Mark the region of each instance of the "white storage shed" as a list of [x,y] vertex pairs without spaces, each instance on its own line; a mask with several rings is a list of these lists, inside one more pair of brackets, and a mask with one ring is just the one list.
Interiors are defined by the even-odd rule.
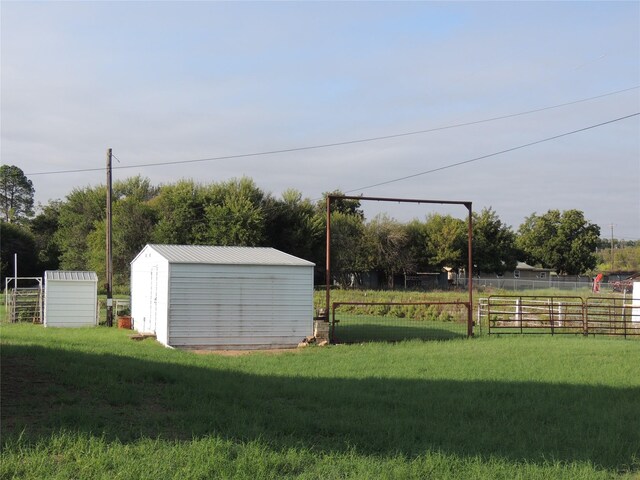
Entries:
[[632,305],[632,321],[636,322],[640,322],[640,282],[633,282]]
[[98,278],[96,273],[91,271],[45,271],[44,300],[44,327],[80,327],[97,325],[98,310],[97,305],[97,288]]
[[141,333],[154,333],[159,342],[171,347],[214,349],[244,349],[277,348],[295,346],[313,331],[313,263],[271,248],[182,245],[150,245],[145,246],[131,263],[131,314],[134,329]]

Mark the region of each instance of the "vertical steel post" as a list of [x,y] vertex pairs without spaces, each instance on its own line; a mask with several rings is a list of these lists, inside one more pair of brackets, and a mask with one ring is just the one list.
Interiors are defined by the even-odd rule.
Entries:
[[469,300],[467,326],[467,336],[470,337],[473,335],[473,270],[472,245],[473,230],[472,207],[472,203],[470,202],[465,205],[468,209],[468,288]]
[[106,217],[106,288],[107,292],[106,321],[108,328],[113,326],[112,288],[112,280],[113,276],[112,267],[112,150],[110,147],[107,151],[107,182]]
[[331,202],[331,195],[327,195],[326,200],[326,267],[325,272],[326,282],[326,294],[325,317],[325,321],[329,322],[330,302],[331,269],[330,252],[331,224],[331,214],[330,210]]

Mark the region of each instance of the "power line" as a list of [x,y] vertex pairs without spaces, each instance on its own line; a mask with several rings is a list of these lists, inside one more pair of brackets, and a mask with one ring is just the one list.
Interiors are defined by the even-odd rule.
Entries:
[[389,184],[439,171],[474,162],[495,156],[510,152],[553,140],[595,128],[620,121],[636,116],[640,115],[640,112],[593,125],[569,132],[564,133],[522,145],[497,152],[492,153],[471,159],[451,164],[425,171],[370,185],[346,191],[344,193],[351,193],[375,187]]
[[[295,152],[349,145],[390,139],[423,134],[450,129],[468,126],[516,117],[586,102],[626,92],[640,88],[640,84],[632,87],[587,98],[526,111],[502,116],[421,130],[353,140],[298,147],[250,153],[205,158],[140,164],[116,166],[112,169],[125,169],[205,162],[235,159]],[[43,172],[28,173],[27,176],[33,176],[100,171],[104,168],[85,168]]]

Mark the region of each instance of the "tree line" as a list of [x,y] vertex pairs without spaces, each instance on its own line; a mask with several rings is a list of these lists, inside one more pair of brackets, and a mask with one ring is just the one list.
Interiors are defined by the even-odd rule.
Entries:
[[[260,189],[252,179],[246,177],[208,184],[187,180],[156,186],[147,178],[136,176],[114,182],[112,199],[114,284],[128,286],[131,260],[148,243],[214,245],[269,246],[316,263],[317,283],[324,282],[326,211],[325,199],[314,202],[292,188],[277,197]],[[33,212],[33,186],[18,167],[3,165],[0,169],[0,187],[2,251],[2,278],[11,274],[13,252],[19,253],[20,276],[40,276],[45,269],[94,270],[103,279],[105,271],[106,215],[106,185],[76,187],[62,200],[51,201]],[[348,285],[356,274],[375,271],[390,287],[398,274],[441,271],[442,267],[463,268],[467,262],[467,221],[452,216],[435,213],[404,223],[384,214],[367,220],[358,200],[339,199],[332,203],[332,270],[338,283]],[[601,243],[599,226],[589,222],[580,210],[554,211],[528,216],[516,231],[502,222],[497,213],[489,207],[473,213],[473,259],[475,272],[500,274],[515,269],[517,261],[554,269],[560,274],[574,275],[588,273],[596,267],[596,252]],[[339,190],[323,194],[338,195]]]

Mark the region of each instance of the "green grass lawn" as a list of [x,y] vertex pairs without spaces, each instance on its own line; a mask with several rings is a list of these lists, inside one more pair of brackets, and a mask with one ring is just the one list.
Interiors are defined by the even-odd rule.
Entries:
[[345,314],[336,316],[337,321],[332,339],[334,343],[390,342],[396,342],[406,340],[448,340],[456,338],[465,338],[467,334],[467,323],[449,321],[419,320],[408,318],[396,318],[388,316],[356,315]]
[[640,470],[640,343],[621,339],[568,337],[488,337],[437,342],[418,341],[311,347],[277,355],[261,353],[239,356],[200,355],[164,348],[150,339],[134,343],[122,329],[50,329],[28,324],[1,325],[1,381],[2,458],[0,478],[158,479],[251,478],[472,478],[531,479],[636,478]]

